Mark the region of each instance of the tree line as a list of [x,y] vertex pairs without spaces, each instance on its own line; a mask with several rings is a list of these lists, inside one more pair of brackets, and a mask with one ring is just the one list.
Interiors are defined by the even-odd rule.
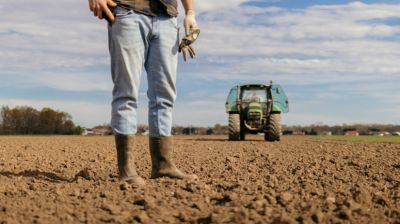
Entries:
[[[309,135],[318,135],[323,133],[330,132],[334,135],[344,135],[348,131],[357,131],[361,135],[369,135],[373,133],[384,132],[392,133],[396,132],[400,132],[400,125],[390,124],[349,124],[333,125],[315,124],[311,124],[313,125],[293,126],[283,125],[282,129],[284,134],[303,133]],[[230,128],[226,125],[217,124],[211,127],[179,126],[173,126],[173,133],[179,135],[179,134],[188,135],[197,135],[214,134],[221,135],[228,134]]]
[[2,106],[0,112],[0,134],[7,135],[26,135],[47,134],[70,135],[77,135],[82,133],[82,129],[80,126],[76,126],[72,120],[72,117],[68,113],[56,110],[49,108],[44,108],[40,111],[28,106],[19,106],[12,108],[6,106]]
[[[314,124],[310,125],[306,125],[302,126],[298,125],[292,126],[284,125],[282,126],[283,134],[290,135],[290,134],[303,133],[307,135],[319,135],[330,131],[332,135],[344,135],[348,131],[357,131],[361,135],[371,135],[372,133],[385,132],[393,133],[396,132],[400,132],[400,125],[386,124],[347,124],[335,125]],[[175,135],[225,135],[229,133],[229,129],[228,125],[216,124],[213,126],[208,127],[192,126],[172,126],[172,133]],[[147,133],[148,129],[148,125],[140,124],[138,127],[138,134]]]
[[309,135],[317,135],[324,132],[330,132],[334,135],[342,135],[349,131],[357,131],[361,135],[370,135],[371,133],[384,132],[394,133],[395,132],[400,132],[400,125],[390,124],[352,124],[332,125],[332,126],[321,124],[312,124],[314,125],[300,126],[283,126],[284,133],[289,134],[295,132],[303,132]]
[[[71,115],[65,112],[45,107],[41,111],[28,106],[19,106],[12,108],[3,105],[0,110],[0,134],[7,135],[25,135],[48,134],[71,135],[78,135],[83,132],[83,128],[74,124]],[[289,126],[283,125],[283,130],[284,134],[290,134],[298,132],[302,132],[309,135],[316,135],[325,132],[330,132],[334,135],[342,135],[348,131],[357,131],[361,135],[366,135],[378,132],[390,132],[388,133],[400,132],[400,125],[390,124],[347,124],[329,126],[319,123],[305,126]],[[209,127],[183,126],[175,126],[171,129],[174,135],[209,135],[213,134],[220,135],[224,135],[228,133],[229,129],[227,125],[216,124],[216,125]],[[138,125],[138,135],[148,132],[148,125]],[[106,128],[111,129],[110,124],[103,124],[97,128]]]
[[[373,133],[384,132],[394,133],[395,132],[400,132],[400,125],[386,124],[349,124],[333,125],[315,124],[310,125],[298,126],[293,126],[283,125],[282,129],[284,134],[292,134],[300,132],[309,135],[318,135],[323,133],[330,132],[334,135],[342,135],[349,131],[357,131],[361,135],[369,135]],[[174,126],[173,129],[174,134],[195,135],[215,134],[220,135],[228,134],[230,128],[226,125],[217,124],[212,127],[197,127],[191,126],[187,127],[179,126]]]

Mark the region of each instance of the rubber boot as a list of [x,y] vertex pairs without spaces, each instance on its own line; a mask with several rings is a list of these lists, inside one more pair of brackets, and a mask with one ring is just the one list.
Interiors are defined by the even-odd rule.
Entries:
[[135,185],[145,185],[144,179],[140,177],[137,173],[135,168],[134,157],[134,146],[135,136],[131,135],[121,135],[117,134],[115,137],[116,146],[117,152],[117,156],[119,175],[120,180]]
[[186,174],[179,170],[175,165],[172,158],[173,154],[173,144],[172,137],[162,137],[158,138],[150,137],[149,140],[151,157],[152,161],[152,165],[151,178],[167,177],[171,178],[192,180],[197,179],[197,176],[195,175]]

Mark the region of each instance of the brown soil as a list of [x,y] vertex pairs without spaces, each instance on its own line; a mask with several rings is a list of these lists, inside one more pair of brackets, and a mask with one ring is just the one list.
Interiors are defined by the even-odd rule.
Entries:
[[139,137],[137,143],[137,165],[139,173],[147,180],[147,186],[143,189],[122,185],[118,182],[113,137],[0,137],[0,223],[98,223],[102,222],[119,223],[272,223],[400,223],[400,144],[373,143],[323,142],[313,141],[303,137],[283,138],[282,142],[270,143],[262,141],[262,137],[242,142],[228,142],[225,137],[176,137],[175,158],[179,167],[186,172],[195,173],[201,178],[197,181],[183,181],[167,179],[149,180],[150,166],[147,137]]

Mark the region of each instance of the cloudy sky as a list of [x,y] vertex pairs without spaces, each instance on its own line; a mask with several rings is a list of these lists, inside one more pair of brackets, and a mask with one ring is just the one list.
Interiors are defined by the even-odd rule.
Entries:
[[[202,30],[201,36],[195,46],[198,52],[196,60],[187,63],[179,62],[178,81],[178,97],[176,102],[174,124],[208,126],[216,123],[227,124],[227,116],[223,107],[229,88],[237,84],[250,83],[268,83],[271,79],[282,85],[289,97],[291,111],[283,119],[283,123],[289,125],[322,123],[327,124],[360,123],[400,123],[400,4],[398,0],[365,1],[325,0],[300,1],[296,0],[196,0],[198,22]],[[85,0],[16,0],[10,1],[0,0],[0,104],[9,106],[28,105],[37,108],[50,107],[70,113],[76,123],[87,127],[109,122],[112,84],[109,69],[106,22],[98,20],[91,15]],[[140,93],[139,123],[147,123],[146,81],[144,73]]]

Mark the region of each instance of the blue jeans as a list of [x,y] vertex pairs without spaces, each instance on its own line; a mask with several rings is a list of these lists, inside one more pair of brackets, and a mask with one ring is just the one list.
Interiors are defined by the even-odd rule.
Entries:
[[115,24],[109,25],[109,47],[111,58],[111,67],[112,79],[114,84],[113,93],[111,125],[115,134],[131,135],[137,133],[137,106],[140,81],[143,65],[147,73],[148,87],[147,94],[149,101],[149,109],[148,113],[149,131],[151,137],[162,137],[171,135],[172,121],[172,111],[176,96],[176,82],[177,58],[179,41],[177,19],[173,17],[162,16],[152,17],[137,13],[119,6],[114,9],[116,16]]

